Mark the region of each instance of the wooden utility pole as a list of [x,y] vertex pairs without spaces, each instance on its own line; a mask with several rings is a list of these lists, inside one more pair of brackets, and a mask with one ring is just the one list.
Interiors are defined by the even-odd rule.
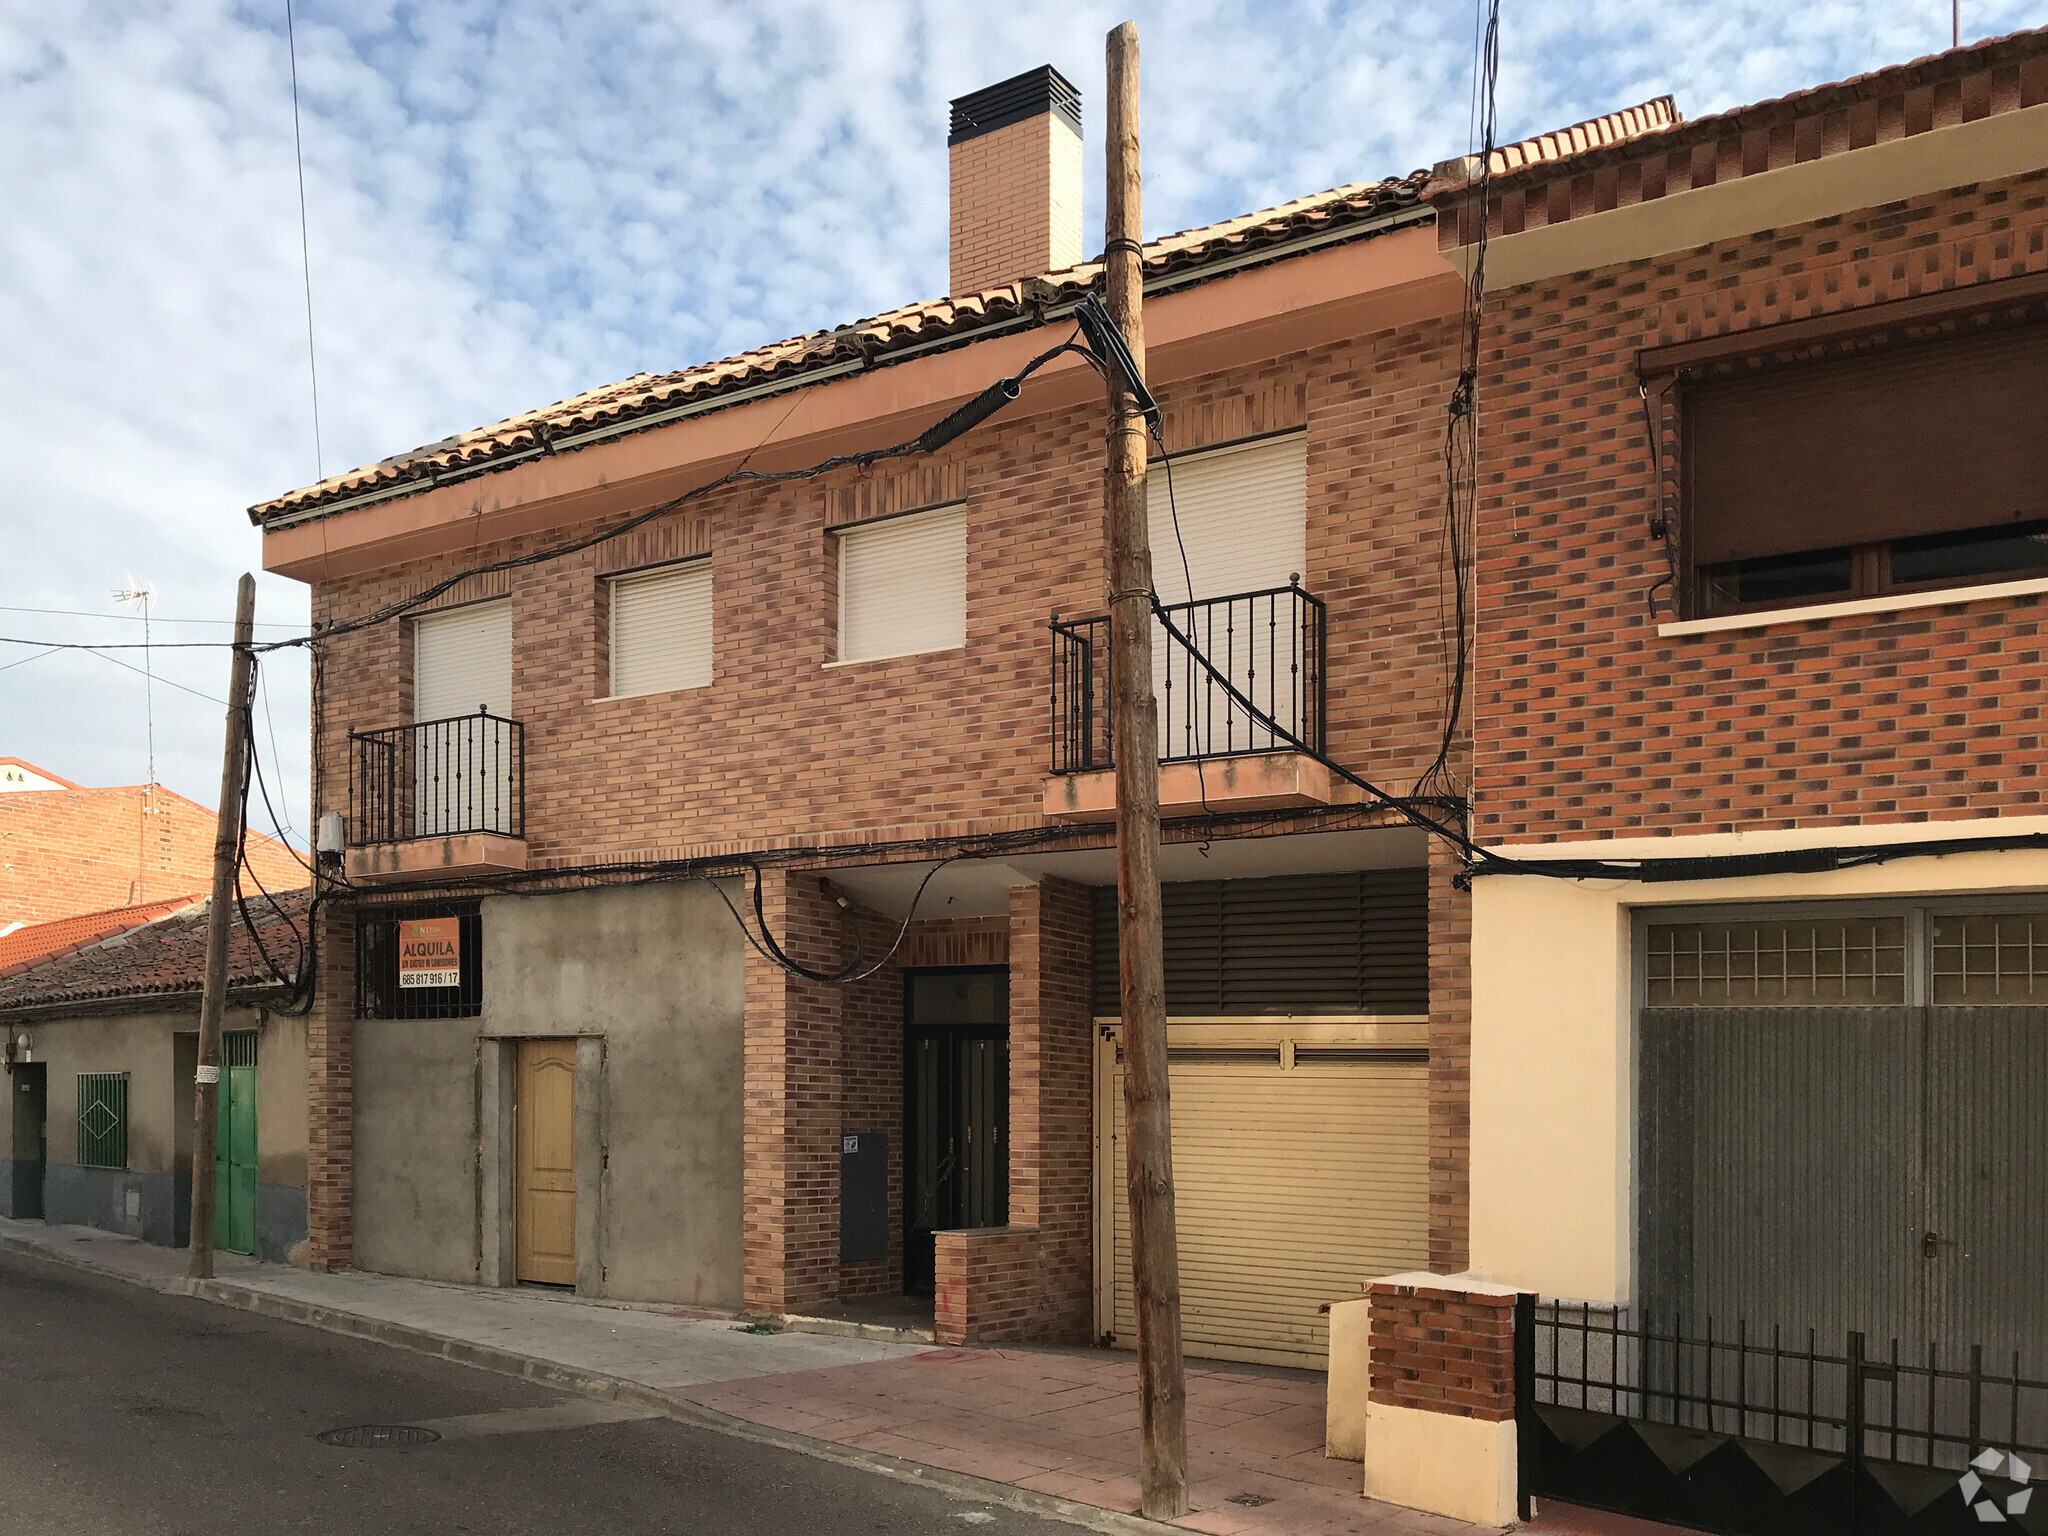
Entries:
[[235,894],[247,757],[255,584],[252,574],[244,573],[239,582],[208,927],[194,1094],[195,1129],[191,1193],[188,1275],[199,1280],[213,1277],[214,1268],[218,1107],[231,911]]
[[[1105,511],[1111,629],[1112,735],[1116,785],[1120,986],[1126,1119],[1126,1167],[1141,1408],[1141,1508],[1150,1520],[1171,1520],[1187,1513],[1185,1398],[1163,977],[1162,903],[1159,878],[1158,727],[1152,688],[1152,568],[1146,505],[1147,448],[1144,424],[1136,404],[1112,367],[1109,371]],[[1141,373],[1145,356],[1142,298],[1138,35],[1128,20],[1107,35],[1106,305]]]

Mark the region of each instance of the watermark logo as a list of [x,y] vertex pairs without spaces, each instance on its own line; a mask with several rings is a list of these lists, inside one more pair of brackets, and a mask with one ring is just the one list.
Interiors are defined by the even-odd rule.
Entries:
[[[1961,1478],[1958,1486],[1966,1503],[1981,1524],[2004,1523],[2025,1513],[2030,1503],[2032,1490],[2029,1486],[2032,1470],[2029,1464],[2013,1453],[1988,1448],[1972,1460],[1971,1469]],[[1985,1477],[2001,1477],[2021,1485],[2018,1491],[2009,1495],[2001,1502],[1986,1489]]]

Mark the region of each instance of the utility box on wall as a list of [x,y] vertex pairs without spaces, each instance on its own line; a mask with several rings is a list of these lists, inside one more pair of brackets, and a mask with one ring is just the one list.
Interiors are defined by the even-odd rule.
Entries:
[[844,1262],[880,1262],[888,1257],[888,1196],[889,1168],[887,1135],[880,1133],[864,1132],[842,1135],[840,1260]]

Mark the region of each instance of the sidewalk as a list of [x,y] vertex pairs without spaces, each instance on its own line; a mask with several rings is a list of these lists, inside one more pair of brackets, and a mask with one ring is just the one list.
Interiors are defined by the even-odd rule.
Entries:
[[[222,1254],[211,1283],[185,1279],[185,1254],[105,1232],[0,1219],[0,1248],[39,1254],[147,1285],[646,1406],[683,1420],[1112,1531],[1169,1530],[1136,1518],[1137,1396],[1134,1361],[1118,1351],[1043,1348],[959,1349],[802,1333],[753,1334],[726,1318],[668,1308],[615,1306],[527,1290],[479,1289],[355,1273],[315,1274]],[[1189,1368],[1189,1470],[1193,1511],[1177,1527],[1220,1536],[1472,1536],[1483,1529],[1363,1499],[1358,1464],[1323,1457],[1324,1383],[1312,1373],[1194,1361]]]

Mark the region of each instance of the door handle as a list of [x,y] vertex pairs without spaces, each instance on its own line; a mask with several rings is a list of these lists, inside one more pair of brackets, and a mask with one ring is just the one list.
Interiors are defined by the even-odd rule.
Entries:
[[1921,1258],[1930,1260],[1939,1257],[1941,1248],[1952,1248],[1957,1246],[1956,1240],[1942,1238],[1938,1233],[1928,1229],[1923,1235],[1921,1242]]

